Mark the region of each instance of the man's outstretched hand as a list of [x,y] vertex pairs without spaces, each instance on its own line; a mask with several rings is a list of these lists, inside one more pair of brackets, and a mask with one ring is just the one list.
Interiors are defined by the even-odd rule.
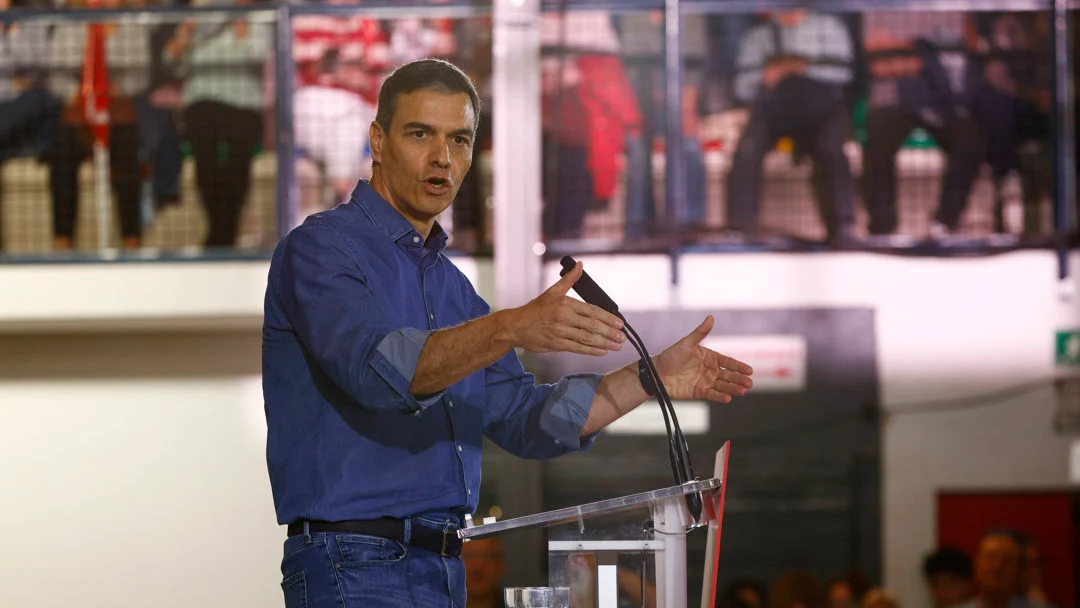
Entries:
[[701,346],[701,341],[713,330],[714,318],[710,315],[689,334],[670,346],[655,358],[655,366],[672,400],[705,400],[727,404],[736,396],[743,396],[753,385],[750,375],[754,372],[749,365]]
[[586,355],[601,356],[621,349],[625,336],[622,332],[623,322],[620,318],[596,306],[574,299],[567,294],[583,273],[582,263],[578,262],[575,267],[538,297],[521,307],[513,310],[513,319],[508,330],[511,334],[510,341],[516,346],[535,352],[568,352]]

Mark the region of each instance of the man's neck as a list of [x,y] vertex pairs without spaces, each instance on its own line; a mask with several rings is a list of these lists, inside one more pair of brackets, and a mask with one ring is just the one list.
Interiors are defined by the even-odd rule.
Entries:
[[369,183],[370,187],[411,224],[423,238],[425,242],[432,231],[434,224],[434,218],[426,221],[415,218],[407,214],[394,198],[386,181],[379,170],[378,166],[374,166]]

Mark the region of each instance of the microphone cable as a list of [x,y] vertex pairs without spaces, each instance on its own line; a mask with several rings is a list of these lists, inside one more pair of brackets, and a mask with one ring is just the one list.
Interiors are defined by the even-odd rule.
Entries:
[[[678,486],[695,480],[689,454],[688,446],[677,417],[673,404],[650,355],[641,338],[618,310],[618,306],[585,271],[572,287],[585,301],[619,317],[624,323],[623,331],[630,343],[638,353],[656,389],[656,397],[662,412],[669,441],[669,456],[676,481]],[[686,494],[687,506],[696,523],[700,520],[703,504],[699,493]],[[570,256],[564,256],[561,261],[562,269],[559,275],[563,276],[576,266],[576,261]]]

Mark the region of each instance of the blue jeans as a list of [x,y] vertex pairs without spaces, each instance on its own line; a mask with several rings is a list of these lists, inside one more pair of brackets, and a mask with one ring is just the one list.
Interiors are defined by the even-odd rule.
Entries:
[[136,108],[140,139],[140,160],[149,163],[151,168],[153,191],[156,201],[178,200],[180,193],[180,179],[183,162],[180,139],[170,110],[159,108],[151,104],[148,95],[142,95],[136,98]]
[[[363,608],[376,606],[388,608],[440,607],[465,608],[466,595],[464,564],[458,557],[444,558],[435,553],[407,544],[375,536],[344,533],[318,533],[289,537],[284,544],[284,556],[281,567],[283,577],[282,582],[286,608]],[[428,527],[443,528],[442,522],[411,518],[406,527],[406,541],[410,530],[420,520]]]

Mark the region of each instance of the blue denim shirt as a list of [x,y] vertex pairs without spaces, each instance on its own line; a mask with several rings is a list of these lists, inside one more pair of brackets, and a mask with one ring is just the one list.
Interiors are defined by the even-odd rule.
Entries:
[[594,374],[571,375],[554,384],[535,384],[533,375],[525,372],[514,351],[437,394],[419,400],[408,391],[423,344],[434,330],[454,326],[489,313],[489,308],[462,273],[443,254],[447,236],[437,224],[425,241],[402,215],[361,180],[348,203],[310,217],[281,240],[272,258],[266,295],[263,335],[263,385],[268,432],[267,461],[279,524],[305,519],[333,521],[406,516],[459,517],[476,509],[480,481],[482,444],[485,436],[509,452],[526,458],[548,458],[586,448],[596,436],[578,439],[601,376]]

